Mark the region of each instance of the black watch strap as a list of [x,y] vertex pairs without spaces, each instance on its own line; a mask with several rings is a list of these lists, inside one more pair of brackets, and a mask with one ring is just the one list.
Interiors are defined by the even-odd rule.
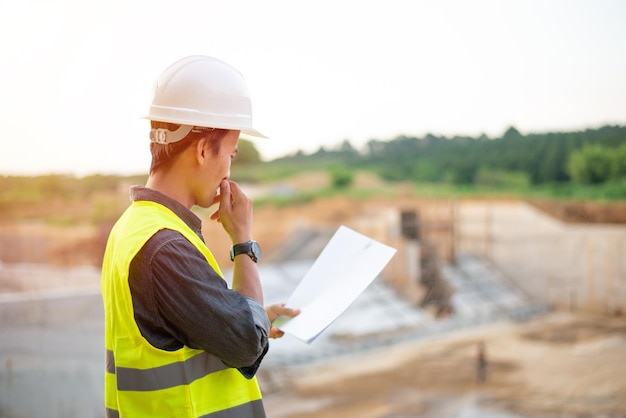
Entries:
[[230,255],[231,261],[234,261],[235,257],[242,254],[247,254],[254,262],[258,262],[261,257],[261,252],[260,247],[256,241],[251,240],[246,242],[233,245],[230,250]]

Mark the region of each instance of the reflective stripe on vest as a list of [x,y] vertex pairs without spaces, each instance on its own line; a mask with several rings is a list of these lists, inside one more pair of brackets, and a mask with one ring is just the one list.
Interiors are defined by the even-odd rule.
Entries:
[[178,231],[205,255],[208,263],[221,275],[220,269],[205,244],[185,223],[166,207],[153,202],[135,201],[114,226],[108,241],[102,268],[102,289],[105,308],[105,344],[106,352],[105,395],[106,417],[208,417],[215,418],[238,417],[265,417],[260,391],[256,379],[246,380],[238,370],[227,366],[218,358],[206,352],[185,347],[175,351],[158,350],[143,338],[135,321],[128,279],[129,266],[135,255],[155,233],[164,228]]
[[117,375],[117,389],[124,391],[152,391],[166,389],[176,386],[183,385],[187,385],[209,374],[229,368],[225,364],[216,357],[206,352],[202,352],[184,361],[172,363],[161,366],[148,369],[140,369],[115,366],[114,354],[112,350],[106,350],[106,372]]
[[[215,412],[198,418],[227,418],[252,417],[266,417],[262,401],[258,400],[234,407],[229,409]],[[105,412],[105,418],[121,418],[118,411],[107,408]]]

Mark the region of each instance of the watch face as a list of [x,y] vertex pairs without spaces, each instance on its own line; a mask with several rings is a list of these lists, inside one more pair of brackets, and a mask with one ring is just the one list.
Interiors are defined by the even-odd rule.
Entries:
[[251,244],[251,251],[256,258],[257,260],[261,258],[261,250],[259,245],[256,241],[252,241]]

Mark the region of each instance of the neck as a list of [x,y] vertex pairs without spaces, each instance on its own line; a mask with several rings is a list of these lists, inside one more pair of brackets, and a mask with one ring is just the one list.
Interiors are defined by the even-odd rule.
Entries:
[[190,210],[195,203],[191,194],[185,182],[185,176],[172,172],[174,170],[157,170],[149,175],[146,187],[157,191],[179,202]]

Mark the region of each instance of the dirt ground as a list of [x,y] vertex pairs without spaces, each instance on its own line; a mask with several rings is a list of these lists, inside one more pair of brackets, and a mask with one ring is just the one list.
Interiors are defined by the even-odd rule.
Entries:
[[[498,323],[418,342],[409,343],[332,361],[320,367],[293,371],[289,388],[265,396],[269,416],[277,418],[340,417],[479,417],[503,415],[488,415],[486,411],[497,411],[524,417],[626,417],[626,373],[622,370],[626,360],[626,321],[622,318],[611,318],[565,313],[552,313],[525,323]],[[487,356],[487,379],[483,384],[477,381],[477,351],[480,342],[485,344]]]
[[576,201],[568,202],[562,202],[542,200],[534,200],[529,203],[549,214],[565,222],[576,223],[576,222],[614,224],[622,224],[626,223],[626,203],[622,202],[617,202],[609,203]]

